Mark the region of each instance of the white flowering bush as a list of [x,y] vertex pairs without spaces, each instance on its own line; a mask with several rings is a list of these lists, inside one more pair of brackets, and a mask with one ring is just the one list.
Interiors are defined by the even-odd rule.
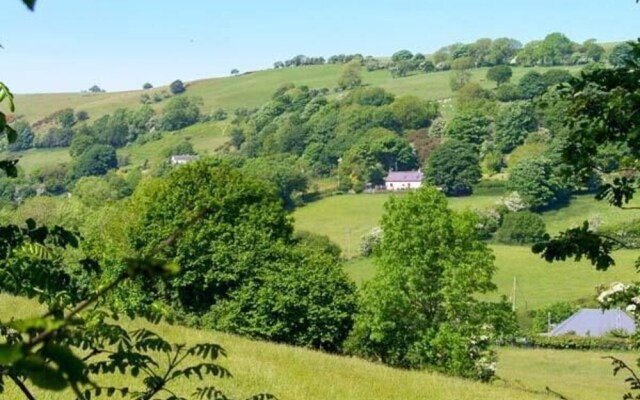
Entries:
[[369,231],[369,232],[362,236],[360,246],[360,254],[365,257],[368,257],[372,255],[376,247],[380,245],[382,238],[383,230],[379,227],[375,227]]
[[516,212],[524,210],[528,210],[531,206],[528,202],[524,200],[522,196],[516,191],[512,191],[506,196],[501,198],[497,203],[504,206],[511,212]]

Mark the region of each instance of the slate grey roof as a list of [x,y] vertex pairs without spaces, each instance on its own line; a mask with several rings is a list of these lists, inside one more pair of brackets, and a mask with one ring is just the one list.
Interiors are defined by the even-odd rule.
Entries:
[[557,336],[569,333],[573,333],[579,336],[588,336],[597,337],[602,336],[613,330],[624,330],[630,333],[634,333],[636,329],[634,320],[628,315],[620,309],[611,309],[607,310],[595,309],[581,309],[570,317],[558,325],[551,331],[550,336]]
[[420,171],[390,171],[385,179],[385,182],[421,182],[423,179],[423,173]]

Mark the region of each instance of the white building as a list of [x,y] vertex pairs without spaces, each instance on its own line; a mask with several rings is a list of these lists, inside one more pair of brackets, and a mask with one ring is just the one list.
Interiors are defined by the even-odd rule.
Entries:
[[386,190],[393,191],[405,190],[412,189],[417,189],[422,186],[423,174],[420,170],[416,171],[390,171],[385,180],[385,184]]
[[173,155],[175,156],[171,156],[171,164],[174,165],[179,165],[186,164],[193,161],[197,161],[198,160],[198,156],[194,155]]

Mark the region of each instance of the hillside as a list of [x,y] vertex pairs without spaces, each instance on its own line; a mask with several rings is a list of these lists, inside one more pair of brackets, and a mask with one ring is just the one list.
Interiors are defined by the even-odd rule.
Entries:
[[[236,336],[166,325],[151,326],[139,321],[126,323],[131,328],[144,326],[159,333],[169,340],[192,343],[212,341],[221,344],[228,351],[228,360],[222,363],[233,373],[233,379],[209,382],[234,395],[241,396],[262,392],[270,392],[282,400],[310,400],[341,399],[360,400],[396,398],[406,400],[430,399],[437,400],[517,400],[550,399],[543,394],[545,385],[569,397],[590,400],[616,400],[624,388],[622,380],[610,376],[608,363],[599,352],[566,352],[542,350],[499,349],[500,362],[497,373],[505,380],[489,385],[447,377],[427,372],[399,370],[355,358],[331,355],[296,347],[248,340]],[[0,317],[15,315],[18,309],[24,317],[32,315],[37,309],[31,301],[0,294]],[[49,400],[69,398],[67,393],[38,396],[39,399]],[[121,375],[115,375],[108,383],[117,386],[125,383]],[[9,390],[5,395],[7,399],[17,398],[12,385],[7,385]],[[620,357],[631,360],[632,355],[620,352]],[[189,381],[182,384],[193,386],[195,382]]]
[[[239,107],[257,107],[267,100],[276,89],[284,83],[293,83],[297,85],[306,85],[312,88],[334,88],[344,67],[340,65],[320,65],[258,71],[234,77],[216,78],[189,82],[186,94],[201,97],[204,102],[203,111],[210,112],[217,108],[224,108],[231,111]],[[33,123],[61,109],[68,108],[87,111],[91,118],[96,118],[121,107],[130,108],[140,107],[139,97],[144,93],[151,94],[169,89],[165,86],[145,91],[141,90],[135,91],[102,93],[17,94],[16,99],[17,115],[21,115],[28,121]],[[410,94],[433,100],[449,98],[453,95],[449,85],[450,71],[411,75],[403,78],[394,79],[386,69],[371,72],[363,71],[362,76],[364,85],[380,86],[396,94]],[[495,84],[485,79],[487,68],[471,69],[472,80],[480,82],[486,87],[494,87]],[[517,82],[520,77],[530,70],[542,70],[546,68],[533,68],[515,67],[513,71],[513,81]],[[580,67],[561,67],[565,69],[576,70]],[[155,104],[160,108],[165,101]]]

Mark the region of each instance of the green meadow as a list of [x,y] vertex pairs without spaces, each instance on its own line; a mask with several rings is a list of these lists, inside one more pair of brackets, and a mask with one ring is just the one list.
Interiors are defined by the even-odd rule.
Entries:
[[[498,380],[492,385],[443,376],[425,371],[412,371],[395,369],[356,358],[333,355],[296,347],[252,340],[222,333],[161,324],[154,326],[139,320],[126,322],[126,327],[133,329],[143,327],[153,330],[172,342],[192,344],[204,342],[220,343],[226,350],[229,356],[220,363],[234,374],[230,379],[210,379],[201,384],[193,380],[177,382],[187,393],[199,386],[214,385],[240,399],[255,393],[268,392],[278,396],[280,400],[314,400],[337,399],[364,400],[375,399],[432,400],[472,400],[481,399],[504,400],[538,400],[555,398],[545,393],[545,386],[572,399],[595,400],[612,400],[620,398],[624,388],[623,379],[611,377],[609,363],[601,357],[609,353],[499,348]],[[0,319],[12,315],[33,316],[40,310],[32,301],[0,294]],[[36,392],[37,398],[43,400],[61,400],[73,397],[67,392],[53,394]],[[115,374],[104,384],[117,386],[129,383],[123,375]],[[12,384],[7,384],[7,391],[3,396],[8,399],[20,398]],[[615,353],[629,362],[633,359],[632,353]]]

